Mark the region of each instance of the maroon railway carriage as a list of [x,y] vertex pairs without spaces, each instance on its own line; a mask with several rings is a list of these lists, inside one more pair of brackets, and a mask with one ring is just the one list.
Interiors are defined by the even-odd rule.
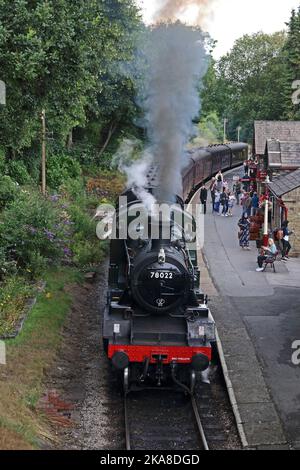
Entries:
[[183,171],[183,197],[186,202],[200,186],[204,181],[208,181],[211,177],[217,174],[220,170],[225,171],[240,165],[246,160],[248,160],[248,145],[243,143],[230,143],[232,144],[210,146],[206,148],[201,148],[190,151],[188,155],[189,160],[188,164]]

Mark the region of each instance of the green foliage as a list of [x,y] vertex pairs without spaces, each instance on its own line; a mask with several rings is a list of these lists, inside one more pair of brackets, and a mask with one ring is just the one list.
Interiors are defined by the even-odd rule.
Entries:
[[132,60],[136,42],[136,33],[140,28],[142,23],[133,0],[84,1],[54,0],[30,2],[25,0],[0,0],[0,60],[1,80],[5,81],[8,90],[7,105],[0,108],[0,145],[5,146],[10,156],[14,156],[35,145],[40,143],[41,122],[40,117],[42,109],[46,109],[47,131],[54,133],[56,140],[64,144],[73,128],[86,126],[87,122],[97,122],[98,135],[96,145],[101,149],[108,137],[115,133],[123,124],[129,122],[136,111],[134,99],[135,92],[132,82],[120,69],[119,64]]
[[5,152],[3,148],[0,147],[0,175],[1,175],[5,174],[6,164],[5,156]]
[[3,281],[3,279],[16,274],[17,272],[17,265],[15,261],[8,260],[7,257],[4,247],[0,247],[0,281]]
[[286,81],[286,64],[284,58],[284,47],[287,34],[280,32],[269,35],[262,33],[258,33],[251,35],[246,35],[236,41],[232,50],[216,63],[212,63],[206,77],[206,86],[202,93],[204,116],[214,111],[221,119],[226,117],[229,121],[229,138],[236,141],[236,129],[238,125],[242,127],[241,139],[252,141],[253,120],[257,119],[270,120],[281,119],[285,109],[284,88]]
[[0,246],[2,246],[6,254],[7,259],[14,260],[17,264],[19,270],[29,273],[33,278],[38,277],[41,273],[41,267],[46,265],[46,263],[55,263],[61,258],[62,252],[59,227],[60,215],[51,202],[43,198],[39,193],[32,190],[30,192],[22,190],[19,195],[18,199],[12,202],[1,214],[0,235]]
[[11,160],[6,166],[6,171],[12,179],[21,185],[26,185],[30,183],[31,182],[31,178],[26,167],[26,166],[22,160]]
[[223,140],[223,131],[222,124],[216,112],[213,112],[201,118],[198,126],[199,130],[199,136],[194,140],[194,144],[205,146],[210,144],[221,143]]
[[74,257],[73,259],[75,264],[81,268],[99,264],[103,258],[105,254],[105,247],[103,243],[98,239],[96,243],[91,241],[86,240],[82,240],[74,243],[72,247]]
[[81,207],[77,204],[72,204],[68,209],[68,214],[70,215],[73,225],[74,239],[87,240],[96,239],[96,223],[88,213]]
[[81,174],[81,167],[79,163],[71,157],[67,155],[52,155],[47,161],[47,182],[49,187],[53,189],[58,189],[63,183],[69,179],[74,179],[78,178]]
[[68,179],[62,184],[60,188],[60,192],[66,200],[75,202],[79,199],[80,200],[84,197],[86,196],[85,193],[84,181],[82,177],[74,179]]
[[2,209],[10,203],[15,200],[16,197],[18,192],[18,188],[15,182],[8,176],[0,176],[0,210]]
[[292,83],[296,80],[300,80],[300,5],[298,11],[293,10],[288,27],[288,37],[284,49],[286,64],[286,79],[284,93],[285,91],[285,118],[295,120],[300,120],[300,109],[299,105],[294,105],[291,98],[292,90]]
[[0,294],[0,337],[10,332],[24,309],[27,300],[33,292],[30,286],[24,282],[24,278],[17,276],[11,276],[4,281],[1,285]]

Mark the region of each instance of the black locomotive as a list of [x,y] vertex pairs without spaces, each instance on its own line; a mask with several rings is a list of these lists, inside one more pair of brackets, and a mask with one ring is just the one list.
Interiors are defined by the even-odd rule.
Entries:
[[[106,352],[114,367],[123,372],[125,391],[151,383],[160,386],[166,384],[170,381],[192,391],[195,384],[196,376],[208,368],[212,355],[212,344],[215,340],[215,325],[207,304],[207,298],[200,288],[200,275],[197,265],[196,249],[189,249],[195,233],[195,220],[185,209],[183,199],[176,195],[176,206],[170,211],[167,228],[159,215],[148,215],[143,221],[132,219],[130,214],[136,214],[142,212],[143,204],[130,188],[123,195],[126,202],[118,205],[115,218],[116,232],[116,239],[111,240],[108,298],[103,321],[103,339]],[[198,153],[191,156],[190,164],[183,173],[184,198],[189,199],[202,181],[211,177],[213,173],[205,173],[208,169],[216,171],[240,164],[246,156],[247,146],[243,144],[236,144],[232,146],[217,146],[206,149],[199,149]],[[121,238],[120,233],[123,229],[124,219],[128,226],[134,223],[138,236]],[[149,178],[148,192],[153,192],[155,185],[154,169]],[[214,152],[218,153],[218,165],[215,169]],[[227,153],[226,159],[222,152]]]

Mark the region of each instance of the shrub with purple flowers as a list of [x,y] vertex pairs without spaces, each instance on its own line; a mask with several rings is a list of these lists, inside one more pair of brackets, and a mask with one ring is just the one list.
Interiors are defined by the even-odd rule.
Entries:
[[12,202],[1,214],[0,235],[0,244],[6,255],[7,259],[13,260],[17,265],[20,272],[28,273],[33,277],[38,277],[41,273],[46,265],[58,263],[62,257],[65,244],[62,234],[60,213],[50,200],[44,199],[38,191],[27,191],[21,190],[18,199]]

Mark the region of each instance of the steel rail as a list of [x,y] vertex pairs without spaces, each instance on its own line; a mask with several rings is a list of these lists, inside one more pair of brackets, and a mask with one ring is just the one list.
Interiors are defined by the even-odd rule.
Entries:
[[[201,420],[198,407],[195,399],[192,394],[190,397],[193,411],[195,419],[201,440],[203,448],[203,450],[208,451],[209,448],[205,433]],[[130,434],[129,416],[128,412],[127,399],[127,393],[124,396],[124,407],[125,429],[125,436],[126,450],[128,451],[132,450]]]
[[126,450],[129,451],[131,450],[130,431],[128,416],[127,398],[127,394],[125,394],[124,397],[124,408],[125,426],[125,434]]
[[193,395],[191,395],[191,402],[193,410],[197,425],[199,431],[203,446],[205,451],[208,451],[209,449],[203,426],[201,420],[197,404],[195,399]]

